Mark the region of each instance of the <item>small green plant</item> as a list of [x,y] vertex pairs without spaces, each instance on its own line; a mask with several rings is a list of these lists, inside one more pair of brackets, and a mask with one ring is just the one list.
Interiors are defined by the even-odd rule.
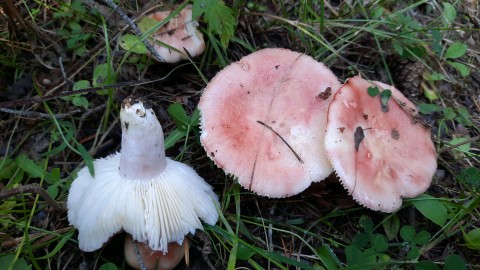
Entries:
[[[69,96],[63,97],[64,100],[69,101],[75,106],[80,107],[84,107],[82,108],[88,109],[89,105],[89,102],[87,98],[83,96],[85,94],[81,93],[80,94],[76,94]],[[75,90],[80,90],[90,88],[91,86],[90,82],[86,80],[82,80],[75,82],[75,83],[72,90],[77,91]]]
[[199,128],[198,127],[199,123],[200,115],[198,108],[194,110],[191,116],[188,116],[185,110],[181,104],[177,103],[173,103],[168,107],[167,111],[172,118],[176,125],[176,128],[171,131],[169,135],[165,139],[165,149],[171,148],[173,146],[178,142],[183,139],[185,139],[184,148],[187,148],[188,139],[191,133],[192,132],[198,136],[199,132]]
[[207,33],[212,33],[220,37],[221,45],[225,48],[227,47],[230,40],[235,34],[236,21],[233,10],[229,7],[221,0],[195,0],[193,6],[192,15],[193,19],[198,20],[199,17],[203,15],[204,20],[208,25],[207,29]]
[[379,89],[376,85],[375,87],[369,87],[367,90],[368,94],[372,97],[380,96],[381,107],[383,112],[388,112],[388,101],[389,101],[392,94],[391,90],[387,89],[385,89],[381,91]]
[[86,32],[84,26],[81,24],[88,23],[95,25],[96,23],[92,19],[94,14],[89,14],[91,10],[87,8],[81,0],[74,0],[67,4],[62,4],[59,9],[54,13],[53,18],[57,19],[62,21],[63,25],[57,33],[65,39],[67,48],[74,51],[79,56],[84,56],[88,51],[87,42],[95,37],[94,32]]
[[374,226],[372,220],[368,217],[362,216],[359,221],[360,226],[363,230],[363,232],[359,232],[352,238],[352,244],[345,248],[345,251],[348,267],[355,267],[361,269],[377,269],[384,265],[388,264],[391,259],[386,253],[389,248],[388,238],[384,235],[379,233],[374,233]]
[[[421,249],[430,242],[432,238],[430,233],[424,230],[418,232],[413,226],[405,225],[399,229],[398,218],[394,215],[384,221],[384,228],[387,236],[380,233],[375,233],[375,229],[371,218],[362,215],[359,221],[360,226],[364,232],[359,232],[353,237],[351,245],[345,246],[345,253],[348,268],[365,270],[372,269],[383,269],[388,265],[400,265],[406,263],[415,263],[415,269],[422,269],[429,270],[440,269],[435,262],[428,261],[418,261],[421,255]],[[458,255],[452,254],[446,257],[443,269],[466,269],[465,262]],[[476,239],[478,233],[475,231],[471,231],[471,238]],[[397,238],[398,233],[402,242],[396,243],[391,241]],[[388,254],[393,254],[403,256],[405,258],[399,257],[391,258]]]

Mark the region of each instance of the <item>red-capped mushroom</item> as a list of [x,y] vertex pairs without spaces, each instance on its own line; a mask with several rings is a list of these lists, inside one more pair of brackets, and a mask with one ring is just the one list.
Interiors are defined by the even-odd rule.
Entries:
[[322,180],[332,172],[332,168],[325,155],[323,141],[325,129],[327,108],[332,96],[340,86],[338,79],[329,69],[309,56],[285,49],[264,49],[244,57],[239,61],[228,66],[218,73],[207,86],[200,100],[202,136],[201,141],[209,157],[226,172],[237,177],[242,186],[259,194],[271,197],[284,197],[297,194],[305,189],[313,182]]
[[[181,245],[175,242],[168,243],[168,253],[158,250],[153,250],[145,243],[139,242],[134,242],[131,236],[127,234],[125,238],[124,250],[126,262],[132,267],[136,269],[142,269],[141,263],[143,263],[144,269],[153,270],[170,270],[175,268],[180,262],[184,257],[186,253],[186,247],[188,247],[187,240],[184,241]],[[138,253],[141,257],[140,261],[133,245],[136,243],[138,247]]]
[[[326,152],[338,176],[345,187],[359,203],[371,209],[386,212],[392,212],[400,208],[402,202],[401,197],[415,197],[424,192],[429,186],[437,166],[435,149],[429,132],[419,121],[416,108],[400,91],[393,87],[380,82],[371,82],[358,76],[349,79],[334,96],[328,111],[327,129],[325,138]],[[391,97],[389,97],[387,89],[391,91]],[[368,93],[370,87],[372,92]]]
[[[192,6],[188,5],[176,16],[172,18],[161,27],[152,35],[154,42],[154,48],[163,59],[165,62],[174,63],[184,59],[188,59],[189,55],[193,57],[202,54],[205,48],[205,44],[202,33],[197,28],[198,22],[192,19]],[[171,13],[170,11],[157,11],[146,17],[160,22],[166,19]],[[141,21],[139,25],[143,25]],[[188,56],[186,51],[188,51]]]

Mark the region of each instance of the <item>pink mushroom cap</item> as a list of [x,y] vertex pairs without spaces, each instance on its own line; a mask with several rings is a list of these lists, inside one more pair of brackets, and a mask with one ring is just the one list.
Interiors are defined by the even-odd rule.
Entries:
[[[379,82],[372,82],[357,76],[349,79],[334,96],[329,108],[325,144],[326,153],[342,183],[357,202],[371,209],[386,212],[394,212],[402,206],[402,197],[415,197],[426,191],[430,184],[437,167],[435,148],[429,132],[418,119],[416,107],[397,89],[389,85]],[[367,91],[368,87],[378,87],[380,91],[391,90],[392,95],[388,102],[388,112],[383,112],[379,96],[371,97]]]
[[[202,54],[205,48],[205,44],[202,33],[197,28],[198,22],[192,19],[192,9],[191,5],[188,5],[176,16],[172,18],[155,33],[153,34],[153,38],[178,50],[176,51],[171,49],[158,42],[154,42],[154,49],[163,57],[165,62],[173,63],[184,59],[188,59],[188,56],[185,50],[193,57]],[[160,22],[165,19],[170,15],[171,11],[158,11],[147,16]]]
[[259,194],[270,197],[285,197],[297,194],[304,190],[313,182],[320,181],[327,177],[333,170],[325,155],[323,142],[325,130],[327,109],[331,99],[331,94],[336,92],[341,85],[335,75],[326,67],[309,56],[285,49],[263,49],[244,57],[239,61],[228,66],[218,73],[207,86],[200,100],[199,106],[202,115],[201,122],[202,132],[201,141],[209,157],[227,173],[236,176],[242,186]]

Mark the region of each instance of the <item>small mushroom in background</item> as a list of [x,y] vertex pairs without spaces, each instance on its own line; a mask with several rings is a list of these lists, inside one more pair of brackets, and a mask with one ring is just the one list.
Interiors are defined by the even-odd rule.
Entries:
[[[405,97],[400,91],[393,87],[380,82],[370,82],[358,76],[349,79],[334,96],[329,108],[325,141],[326,153],[342,183],[357,202],[371,209],[386,212],[392,212],[398,210],[401,206],[403,197],[415,197],[426,191],[430,184],[437,166],[435,149],[429,132],[421,123],[414,104]],[[369,88],[379,92],[373,95],[368,93]],[[381,94],[385,91],[388,95]]]
[[243,187],[268,197],[285,197],[297,194],[304,190],[313,182],[321,181],[334,171],[325,155],[323,142],[325,130],[327,109],[333,95],[341,85],[335,75],[326,67],[309,56],[286,49],[270,49],[258,50],[221,70],[208,84],[198,104],[201,114],[201,142],[210,158],[227,173],[236,176]]
[[[164,270],[169,270],[175,268],[180,262],[185,255],[186,244],[187,240],[186,239],[182,245],[172,242],[168,244],[168,253],[156,250],[152,250],[147,244],[143,243],[137,243],[138,247],[138,251],[141,257],[143,262],[146,269]],[[131,236],[127,235],[125,238],[125,243],[124,247],[125,257],[126,262],[132,267],[136,269],[142,269],[136,253],[134,250],[134,242]]]
[[[189,166],[165,157],[164,140],[162,128],[150,106],[139,99],[128,98],[122,103],[120,115],[122,130],[122,145],[121,152],[94,161],[95,174],[93,178],[86,167],[80,170],[70,189],[67,202],[69,222],[79,230],[78,240],[80,249],[87,252],[97,250],[113,235],[122,230],[131,235],[134,240],[144,243],[151,249],[165,253],[170,252],[169,243],[174,242],[181,246],[187,233],[194,233],[196,229],[203,229],[200,219],[209,224],[214,225],[218,218],[217,208],[218,200],[211,187]],[[175,250],[175,254],[181,254]]]
[[[160,56],[163,57],[164,62],[173,63],[189,58],[189,55],[195,57],[203,53],[205,48],[205,44],[202,33],[197,29],[198,25],[198,22],[192,19],[192,5],[187,5],[179,14],[170,19],[152,35],[153,39],[153,46]],[[139,22],[139,25],[142,30],[149,30],[142,27],[144,25],[155,26],[148,21],[160,22],[167,18],[172,13],[169,11],[159,11],[150,14]],[[188,51],[188,54],[184,51]]]

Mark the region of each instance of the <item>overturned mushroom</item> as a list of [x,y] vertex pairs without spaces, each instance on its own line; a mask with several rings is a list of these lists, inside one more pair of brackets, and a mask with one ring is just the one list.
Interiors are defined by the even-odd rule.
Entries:
[[201,141],[209,157],[226,172],[237,177],[242,186],[259,194],[271,197],[284,197],[297,194],[305,189],[313,182],[322,180],[333,171],[324,153],[323,139],[325,130],[327,108],[332,96],[341,85],[335,75],[321,63],[306,55],[285,49],[263,49],[247,56],[223,69],[208,84],[199,102],[201,113],[201,126],[202,130]]
[[[202,54],[205,48],[205,44],[203,36],[197,28],[198,22],[192,19],[192,8],[189,4],[179,12],[179,14],[170,19],[152,35],[154,44],[154,48],[158,54],[162,57],[165,62],[172,63],[178,62],[183,59],[188,59],[189,56],[194,57]],[[171,13],[170,11],[159,11],[151,14],[138,23],[144,32],[150,29],[143,26],[154,26],[148,21],[160,22],[166,19]]]
[[145,243],[152,249],[167,253],[169,242],[175,242],[181,245],[186,235],[203,228],[200,219],[209,224],[214,225],[219,217],[216,208],[218,200],[211,187],[190,167],[165,156],[162,128],[151,108],[140,100],[128,98],[123,102],[120,114],[122,129],[122,152],[94,161],[95,174],[93,178],[85,167],[80,170],[70,189],[68,200],[68,219],[79,231],[79,246],[82,251],[93,251],[99,248],[114,234],[122,230],[130,234],[134,240]]
[[358,76],[349,79],[335,95],[329,107],[325,143],[326,152],[338,176],[345,187],[359,203],[371,209],[386,212],[392,212],[400,208],[402,202],[401,197],[415,197],[425,191],[429,186],[437,166],[435,149],[429,131],[423,126],[418,118],[415,106],[399,91],[393,87],[379,82],[370,82]]

